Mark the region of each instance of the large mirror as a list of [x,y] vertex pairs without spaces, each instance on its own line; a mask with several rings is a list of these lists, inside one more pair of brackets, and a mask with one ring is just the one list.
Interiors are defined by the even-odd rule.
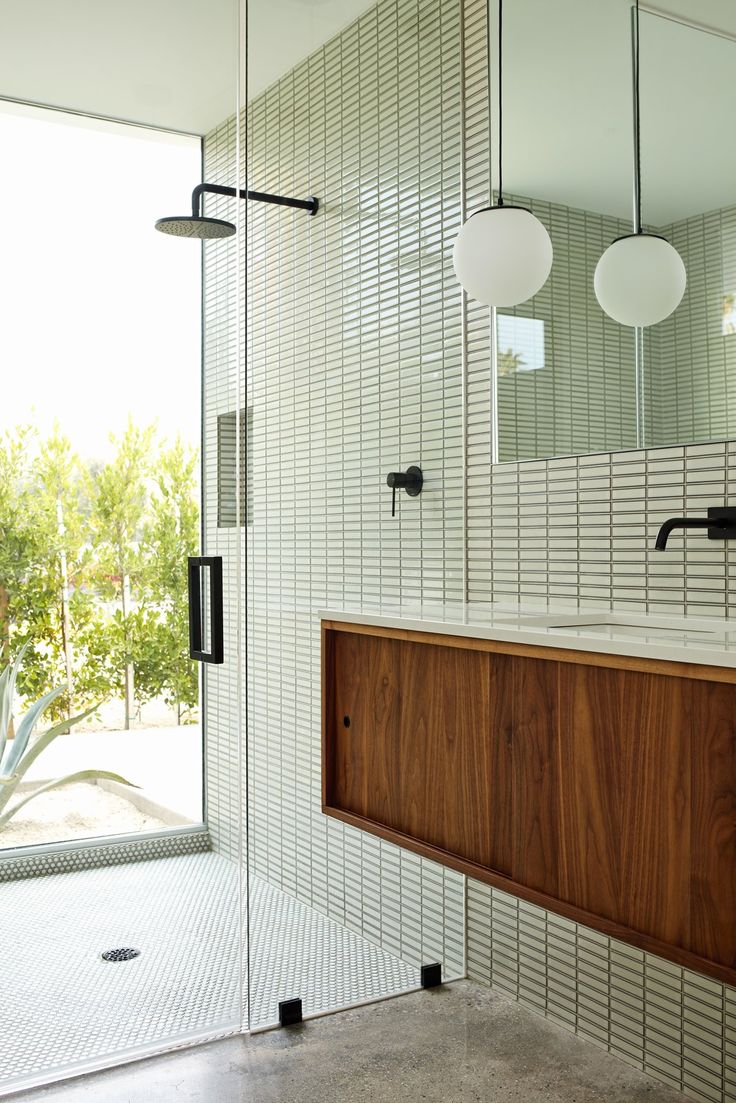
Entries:
[[[605,248],[617,237],[631,232],[633,204],[632,10],[630,0],[514,0],[504,5],[504,188],[539,215],[553,237],[554,261],[550,280],[534,298],[516,308],[498,310],[495,320],[496,459],[502,461],[723,439],[736,436],[736,150],[729,134],[736,110],[736,6],[726,0],[668,0],[640,7],[641,177],[644,228],[665,236],[678,250],[687,269],[687,291],[677,310],[664,321],[641,332],[621,326],[603,314],[592,289],[595,266]],[[491,71],[494,80],[497,5],[491,4]]]

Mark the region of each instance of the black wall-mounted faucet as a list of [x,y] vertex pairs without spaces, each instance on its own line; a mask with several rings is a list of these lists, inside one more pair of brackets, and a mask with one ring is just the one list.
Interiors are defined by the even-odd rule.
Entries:
[[669,519],[663,523],[658,533],[655,544],[655,550],[662,551],[666,549],[669,536],[674,529],[702,528],[707,529],[708,540],[724,540],[736,538],[736,507],[723,507],[708,507],[706,518],[692,518],[682,517]]
[[396,490],[401,488],[405,489],[408,495],[414,497],[420,495],[423,485],[423,474],[420,468],[416,466],[410,466],[406,472],[390,472],[387,477],[386,481],[388,486],[392,488],[393,493],[392,498],[392,517],[395,517]]

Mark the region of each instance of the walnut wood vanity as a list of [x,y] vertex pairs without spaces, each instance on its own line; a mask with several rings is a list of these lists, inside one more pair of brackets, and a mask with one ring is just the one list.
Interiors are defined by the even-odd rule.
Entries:
[[666,958],[732,984],[736,983],[736,669],[328,620],[323,620],[323,811],[494,886]]

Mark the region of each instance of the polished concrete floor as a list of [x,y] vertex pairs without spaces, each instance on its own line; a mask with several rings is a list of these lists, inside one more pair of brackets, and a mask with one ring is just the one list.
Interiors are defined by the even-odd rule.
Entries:
[[681,1103],[684,1097],[496,993],[463,981],[440,989],[408,995],[280,1031],[227,1039],[14,1097],[20,1103],[247,1103],[512,1103]]

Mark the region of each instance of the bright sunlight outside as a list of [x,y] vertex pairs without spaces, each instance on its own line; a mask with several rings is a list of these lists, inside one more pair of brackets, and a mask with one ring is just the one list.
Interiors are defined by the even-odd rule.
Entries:
[[[187,657],[186,561],[199,547],[199,487],[201,294],[200,249],[154,232],[156,218],[187,207],[190,190],[201,178],[200,139],[9,103],[0,103],[0,144],[13,155],[0,179],[0,203],[5,214],[0,282],[0,379],[0,695],[0,848],[159,829],[201,820],[201,745],[197,667]],[[23,716],[49,694],[33,729]],[[12,720],[3,712],[16,677]]]

